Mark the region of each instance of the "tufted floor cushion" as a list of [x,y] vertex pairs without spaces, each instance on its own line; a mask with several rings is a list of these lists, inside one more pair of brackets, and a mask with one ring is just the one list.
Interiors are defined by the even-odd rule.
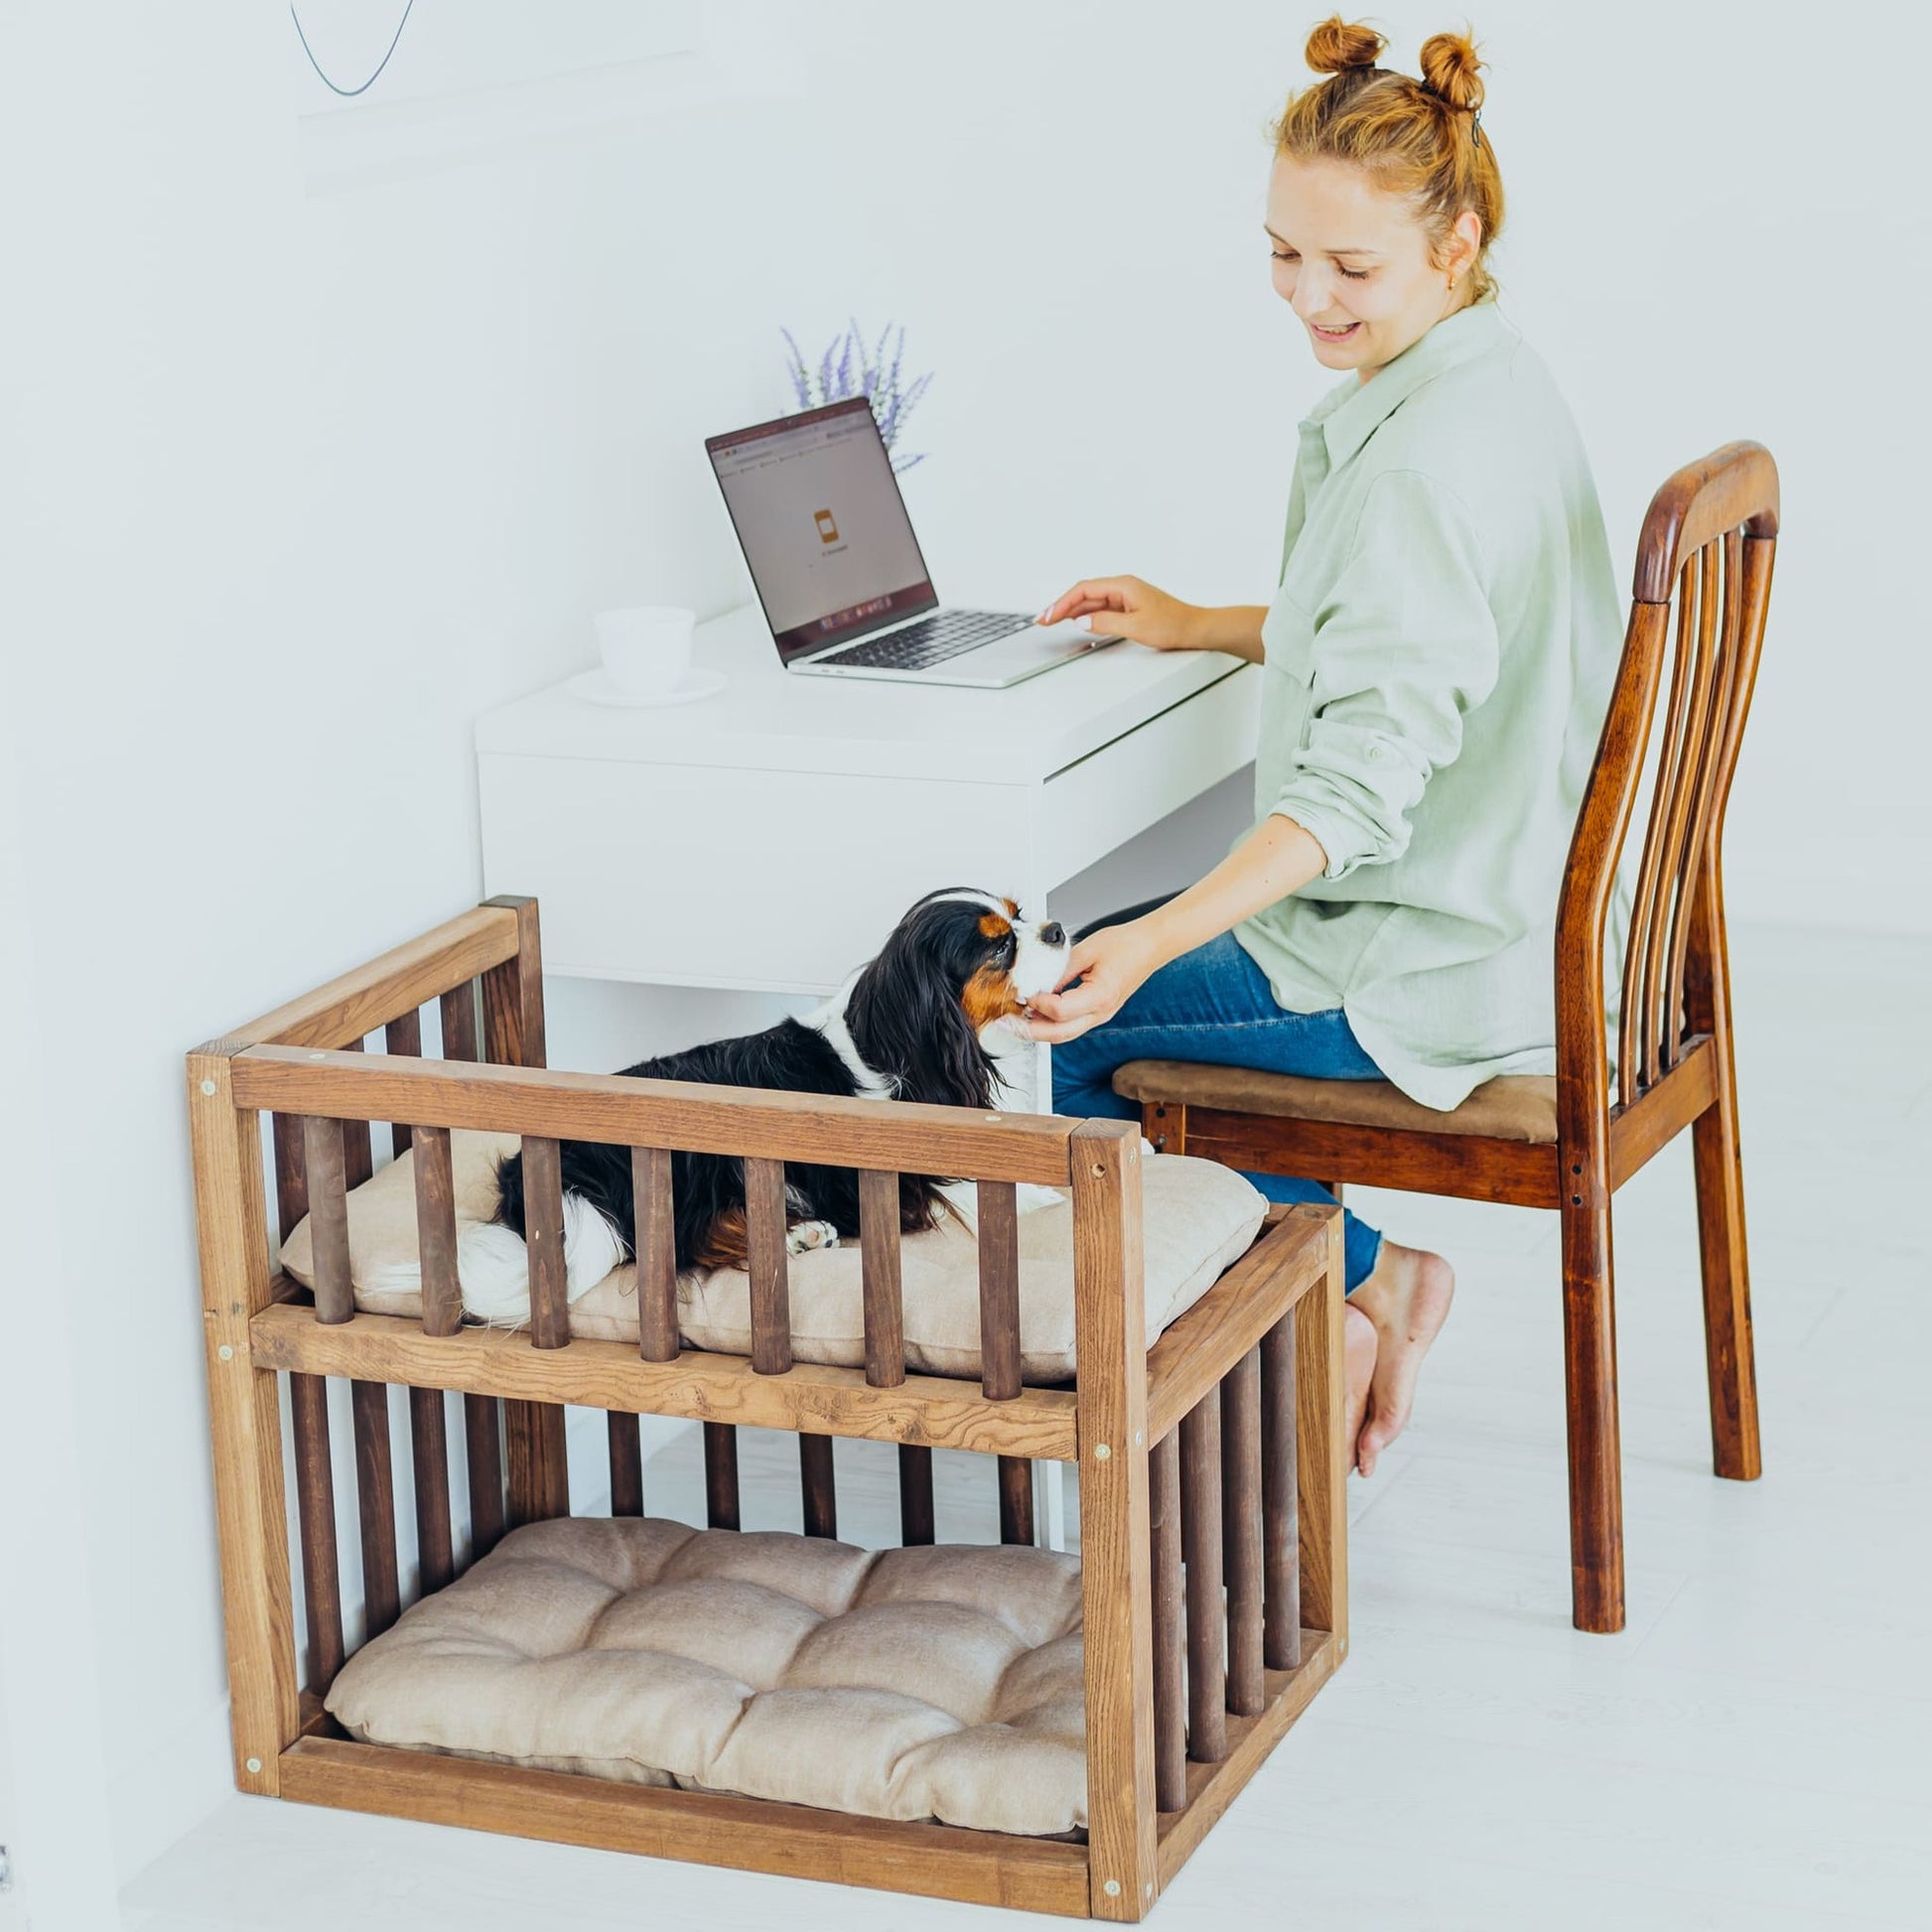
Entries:
[[[1193,1304],[1255,1239],[1268,1203],[1248,1180],[1215,1163],[1172,1156],[1149,1156],[1143,1160],[1143,1238],[1147,1333],[1150,1341]],[[907,1368],[965,1378],[979,1374],[978,1254],[973,1233],[949,1219],[934,1230],[903,1238],[900,1249]],[[412,1154],[406,1153],[348,1195],[350,1267],[358,1310],[415,1317],[420,1306]],[[1023,1375],[1031,1383],[1063,1381],[1073,1376],[1072,1212],[1065,1196],[1019,1218]],[[789,1303],[794,1354],[800,1361],[857,1367],[865,1360],[861,1254],[857,1243],[791,1257]],[[743,1270],[719,1270],[685,1276],[679,1287],[680,1327],[687,1345],[724,1353],[750,1353],[750,1283]],[[519,1145],[514,1137],[455,1131],[451,1138],[458,1223],[488,1220],[496,1206],[495,1162]],[[638,1332],[635,1270],[626,1265],[610,1274],[570,1306],[570,1332],[582,1337],[634,1341]],[[283,1244],[282,1267],[305,1286],[313,1286],[309,1222],[304,1218]]]
[[1190,1062],[1149,1060],[1128,1062],[1116,1071],[1112,1083],[1116,1094],[1142,1102],[1165,1102],[1275,1118],[1438,1134],[1463,1134],[1534,1144],[1557,1143],[1556,1078],[1542,1075],[1499,1076],[1477,1087],[1459,1107],[1446,1112],[1421,1105],[1388,1081],[1321,1079]]
[[424,1599],[347,1661],[326,1699],[330,1712],[357,1739],[644,1783],[727,1792],[859,1814],[1045,1836],[1086,1825],[1080,1573],[1078,1558],[1022,1546],[936,1546],[872,1552],[795,1534],[713,1531],[648,1519],[560,1519],[519,1528],[452,1586]]

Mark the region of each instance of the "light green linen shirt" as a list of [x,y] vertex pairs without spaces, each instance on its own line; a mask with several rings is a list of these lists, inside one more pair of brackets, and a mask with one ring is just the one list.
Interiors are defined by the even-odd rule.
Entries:
[[1283,813],[1314,835],[1328,857],[1325,874],[1233,929],[1287,1010],[1343,1008],[1361,1045],[1399,1088],[1424,1105],[1449,1110],[1492,1075],[1554,1070],[1554,919],[1561,875],[1621,648],[1623,621],[1598,501],[1579,432],[1546,367],[1489,299],[1450,315],[1364,384],[1352,373],[1301,423],[1279,590],[1267,614],[1256,782],[1257,819]]

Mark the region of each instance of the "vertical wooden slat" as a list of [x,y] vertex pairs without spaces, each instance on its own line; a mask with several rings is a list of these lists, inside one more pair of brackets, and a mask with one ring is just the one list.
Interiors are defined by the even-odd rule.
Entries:
[[345,1323],[354,1313],[347,1227],[345,1146],[341,1122],[311,1117],[304,1121],[305,1162],[309,1199],[316,1320],[329,1324]]
[[1035,1528],[1032,1461],[1028,1458],[1002,1455],[997,1457],[1002,1542],[1008,1544],[1032,1544],[1035,1539]]
[[465,1394],[465,1428],[471,1531],[470,1561],[474,1563],[493,1549],[504,1533],[506,1525],[501,1411],[497,1398],[475,1394]]
[[426,1595],[447,1586],[455,1575],[446,1408],[443,1390],[411,1387],[409,1400],[420,1592]]
[[643,1475],[638,1416],[629,1412],[610,1411],[607,1416],[612,1499],[611,1508],[613,1517],[641,1517],[643,1513]]
[[899,1216],[899,1176],[895,1173],[861,1170],[859,1174],[860,1194],[864,1326],[867,1382],[874,1387],[897,1387],[904,1381],[904,1354]]
[[837,1534],[837,1519],[833,1452],[834,1441],[831,1437],[801,1432],[798,1436],[803,1525],[806,1536],[832,1538]]
[[439,997],[439,1009],[442,1039],[442,1057],[454,1061],[476,1062],[481,1058],[477,984],[473,979]]
[[235,1043],[220,1040],[188,1054],[187,1067],[217,1531],[219,1542],[233,1769],[238,1789],[275,1794],[281,1753],[293,1740],[300,1721],[277,1373],[252,1365],[248,1323],[269,1303],[270,1273],[259,1115],[234,1105],[230,1059]]
[[759,1374],[784,1373],[792,1366],[789,1314],[783,1162],[748,1156],[743,1163],[747,1212],[753,1368]]
[[[420,1057],[422,1052],[420,1011],[413,1008],[384,1027],[384,1050],[391,1055]],[[390,1123],[392,1158],[399,1159],[413,1144],[412,1128],[407,1124]]]
[[1261,1343],[1262,1474],[1264,1616],[1264,1652],[1266,1667],[1275,1670],[1296,1670],[1302,1662],[1298,1448],[1297,1443],[1297,1325],[1292,1312],[1270,1329]]
[[[365,1120],[344,1120],[342,1124],[345,1152],[345,1175],[347,1188],[352,1190],[370,1178],[373,1173],[372,1124]],[[341,1050],[358,1052],[364,1051],[364,1042],[360,1037],[345,1042]]]
[[504,1402],[504,1448],[508,1470],[507,1518],[510,1528],[570,1515],[570,1503],[565,1423],[566,1411],[561,1405],[518,1400]]
[[1179,1425],[1188,1692],[1188,1755],[1197,1761],[1215,1762],[1226,1756],[1222,1502],[1220,1474],[1220,1391],[1212,1387]]
[[330,1434],[327,1410],[327,1380],[320,1376],[292,1372],[290,1382],[299,1525],[309,1648],[307,1689],[324,1697],[345,1658]]
[[1222,1381],[1222,1467],[1224,1514],[1223,1550],[1227,1589],[1227,1708],[1237,1716],[1258,1717],[1265,1707],[1260,1355],[1257,1347],[1244,1356]]
[[1151,1906],[1158,1878],[1153,1701],[1153,1646],[1146,1420],[1147,1390],[1140,1137],[1135,1123],[1094,1119],[1078,1123],[1069,1139],[1074,1234],[1074,1294],[1089,1831],[1089,1910],[1099,1920],[1139,1920]]
[[560,1173],[560,1143],[552,1138],[526,1135],[521,1138],[524,1214],[530,1301],[531,1341],[534,1347],[549,1349],[566,1346],[570,1340],[563,1196]]
[[932,1545],[936,1533],[931,1449],[923,1445],[899,1444],[897,1453],[902,1547]]
[[371,1638],[393,1625],[400,1612],[400,1603],[393,1477],[389,1426],[388,1385],[378,1382],[355,1381],[350,1384],[366,1636]]
[[633,1148],[631,1154],[634,1228],[633,1235],[639,1327],[639,1352],[642,1359],[659,1362],[674,1359],[680,1349],[672,1191],[672,1155],[669,1149]]
[[424,1127],[416,1133],[412,1166],[421,1281],[421,1319],[425,1335],[444,1337],[456,1334],[461,1327],[463,1311],[457,1260],[457,1230],[450,1132],[444,1127]]
[[[292,1371],[289,1379],[291,1423],[308,1645],[307,1689],[324,1697],[345,1658],[326,1378]],[[272,1126],[278,1227],[283,1243],[308,1212],[305,1127],[299,1116],[275,1115]]]
[[[517,923],[517,952],[482,975],[483,1055],[490,1064],[540,1067],[546,1064],[540,934],[535,898],[500,895],[485,903],[513,910]],[[502,1408],[503,1447],[508,1478],[508,1521],[512,1525],[569,1514],[564,1409],[558,1405],[510,1399]],[[538,1341],[537,1283],[532,1281],[532,1340]],[[561,1212],[556,1219],[558,1271],[562,1271]],[[526,1145],[526,1208],[529,1175]],[[569,1338],[566,1313],[563,1338]]]
[[736,1530],[741,1527],[740,1493],[736,1429],[734,1425],[707,1422],[702,1425],[706,1483],[707,1522],[709,1527]]
[[1022,1362],[1019,1304],[1017,1191],[1014,1182],[978,1181],[978,1243],[983,1392],[989,1400],[1008,1400],[1020,1395]]
[[1179,1491],[1178,1435],[1172,1430],[1152,1450],[1150,1458],[1150,1499],[1154,1657],[1155,1757],[1158,1808],[1164,1812],[1179,1811],[1186,1803],[1186,1758],[1184,1714],[1182,1564]]

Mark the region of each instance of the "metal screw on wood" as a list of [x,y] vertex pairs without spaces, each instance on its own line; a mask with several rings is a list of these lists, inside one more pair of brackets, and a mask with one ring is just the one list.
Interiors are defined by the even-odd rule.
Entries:
[[257,1757],[251,1756],[245,1760],[245,1769],[251,1774],[259,1774],[262,1769],[262,1761]]
[[231,1360],[234,1352],[232,1346],[227,1344],[220,1344],[217,1350],[218,1357],[223,1361]]
[[1096,1446],[1094,1452],[1096,1459],[1103,1460],[1109,1459],[1112,1451],[1109,1445],[1103,1443]]
[[200,1083],[201,1091],[205,1096],[213,1096],[217,1091],[215,1081],[206,1078]]
[[1112,1897],[1119,1896],[1122,1888],[1118,1880],[1110,1878],[1104,1881],[1102,1888],[1105,1895]]

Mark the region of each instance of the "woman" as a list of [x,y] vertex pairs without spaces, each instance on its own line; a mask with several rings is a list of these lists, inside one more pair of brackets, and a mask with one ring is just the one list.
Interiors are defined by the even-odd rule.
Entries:
[[[1041,614],[1042,622],[1098,615],[1109,630],[1159,649],[1219,649],[1263,663],[1255,830],[1206,878],[1172,899],[1122,915],[1080,940],[1059,991],[1034,1001],[1034,1036],[1054,1042],[1054,1104],[1061,1114],[1134,1116],[1109,1081],[1129,1058],[1173,1057],[1328,1078],[1387,1078],[1422,1105],[1450,1110],[1491,1076],[1554,1070],[1553,922],[1561,871],[1621,649],[1621,618],[1599,506],[1577,429],[1546,369],[1497,310],[1485,258],[1503,222],[1503,187],[1478,111],[1483,95],[1473,43],[1440,34],[1423,47],[1421,80],[1376,67],[1383,37],[1335,18],[1311,35],[1308,66],[1328,77],[1292,97],[1280,121],[1266,212],[1276,288],[1306,330],[1317,362],[1347,375],[1301,424],[1278,593],[1268,608],[1193,608],[1131,576],[1081,581]],[[1449,1313],[1454,1275],[1444,1257],[1398,1245],[1350,1215],[1345,1223],[1351,1431],[1362,1475],[1408,1422],[1420,1362]],[[1276,1200],[1327,1198],[1312,1182],[1252,1176]]]

